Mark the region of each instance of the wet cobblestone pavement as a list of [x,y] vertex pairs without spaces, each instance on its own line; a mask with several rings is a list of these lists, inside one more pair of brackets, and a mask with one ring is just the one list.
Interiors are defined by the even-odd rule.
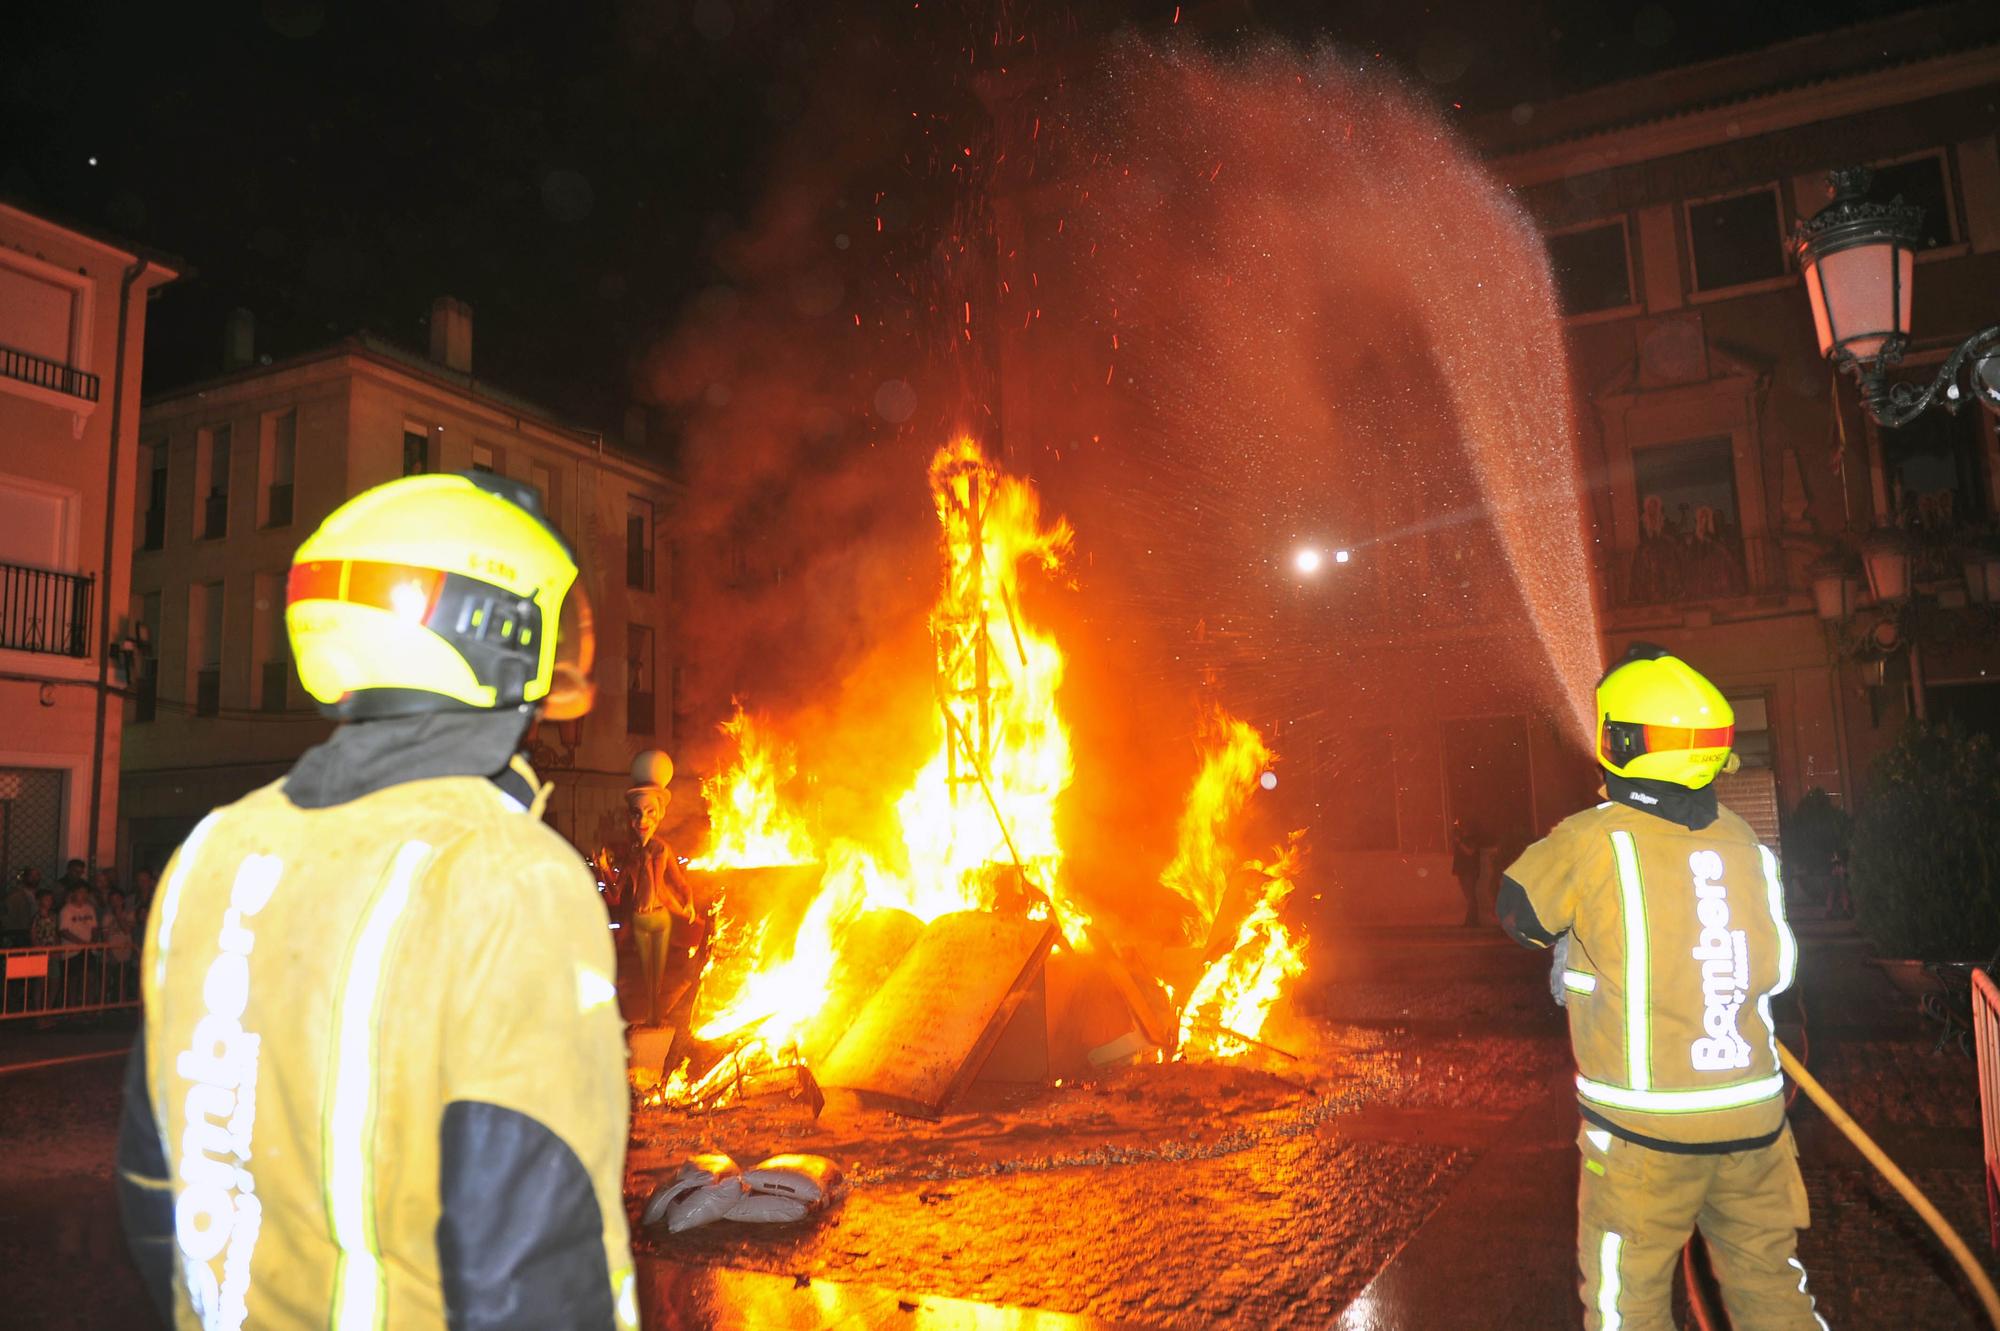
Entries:
[[[746,1162],[785,1149],[821,1150],[844,1163],[852,1181],[845,1199],[815,1223],[638,1235],[650,1331],[777,1331],[781,1328],[1050,1331],[1156,1327],[1308,1328],[1378,1331],[1580,1326],[1572,1273],[1575,1121],[1564,1032],[1533,959],[1491,940],[1442,930],[1369,940],[1369,964],[1308,991],[1277,1041],[1302,1057],[1242,1067],[1144,1066],[1059,1088],[984,1088],[936,1124],[871,1115],[814,1123],[800,1106],[778,1102],[706,1116],[643,1110],[636,1119],[627,1198],[636,1209],[657,1172],[697,1149],[725,1149]],[[0,1249],[8,1253],[9,1324],[122,1328],[154,1325],[119,1236],[111,1186],[120,1061],[108,1059],[6,1075],[0,1091]],[[1803,1035],[1781,1004],[1782,1033],[1989,1262],[1973,1064],[1887,986],[1852,935],[1809,928],[1802,969],[1809,1025]],[[1823,1313],[1834,1328],[1953,1328],[1978,1326],[1974,1303],[1933,1238],[1803,1099],[1792,1110],[1814,1219],[1800,1244]]]
[[[725,1150],[746,1161],[780,1149],[819,1150],[845,1162],[855,1181],[845,1202],[815,1225],[641,1234],[642,1251],[673,1262],[906,1290],[1154,1327],[1578,1327],[1573,1287],[1574,1113],[1562,1016],[1550,1005],[1538,966],[1483,939],[1436,930],[1370,969],[1303,994],[1281,1043],[1304,1056],[1298,1065],[1132,1068],[1082,1086],[1000,1092],[935,1124],[874,1116],[816,1125],[798,1107],[765,1105],[703,1116],[648,1110],[637,1124],[631,1188],[635,1205],[658,1171],[694,1150]],[[1810,1063],[1976,1245],[1987,1233],[1972,1062],[1954,1050],[1933,1051],[1936,1031],[1887,990],[1852,938],[1839,934],[1807,948]],[[1834,1327],[1975,1326],[1974,1303],[1934,1240],[1814,1108],[1794,1107],[1815,1223],[1800,1245],[1823,1311]]]

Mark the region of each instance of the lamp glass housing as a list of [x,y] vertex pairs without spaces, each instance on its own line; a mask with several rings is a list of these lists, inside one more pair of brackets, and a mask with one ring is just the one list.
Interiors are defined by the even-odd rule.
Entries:
[[1814,257],[1804,265],[1804,274],[1821,355],[1868,361],[1881,353],[1885,345],[1907,339],[1910,327],[1915,252],[1896,237],[1886,234],[1876,239]]
[[1865,544],[1863,550],[1864,564],[1872,594],[1877,601],[1895,601],[1907,596],[1910,586],[1911,556],[1906,543],[1899,541],[1880,541]]

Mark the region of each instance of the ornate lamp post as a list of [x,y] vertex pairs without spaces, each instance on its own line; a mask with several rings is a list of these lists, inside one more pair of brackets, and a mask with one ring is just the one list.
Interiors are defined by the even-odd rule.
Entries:
[[1883,203],[1866,198],[1873,172],[1856,166],[1828,173],[1832,202],[1798,227],[1793,244],[1810,299],[1821,353],[1858,379],[1865,407],[1880,426],[1904,427],[1936,403],[1955,413],[1968,398],[1976,398],[1989,410],[2000,413],[2000,325],[1985,328],[1969,337],[1945,361],[1931,385],[1891,384],[1888,374],[1902,358],[1909,341],[1915,254],[1921,233],[1922,210],[1899,200]]
[[[1873,172],[1854,166],[1829,172],[1831,203],[1797,227],[1793,245],[1809,297],[1820,353],[1857,379],[1868,414],[1883,428],[1905,427],[1935,404],[1955,413],[1969,398],[2000,415],[2000,324],[1977,331],[1948,356],[1929,386],[1891,382],[1890,373],[1903,357],[1910,340],[1915,255],[1921,239],[1922,210],[1900,200],[1881,202],[1867,198]],[[1878,526],[1860,540],[1861,555],[1873,601],[1890,613],[1872,627],[1866,664],[1877,683],[1887,656],[1908,646],[1914,716],[1924,718],[1926,707],[1920,650],[1914,637],[1905,642],[1901,621],[1911,593],[1912,546],[1908,537],[1894,526]],[[1846,621],[1855,607],[1837,554],[1814,566],[1815,609],[1830,628]],[[1984,559],[1966,566],[1968,599],[1979,603],[1990,599]]]

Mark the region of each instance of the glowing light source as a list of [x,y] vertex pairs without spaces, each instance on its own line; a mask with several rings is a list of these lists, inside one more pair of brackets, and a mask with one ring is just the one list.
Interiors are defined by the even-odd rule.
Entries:
[[1306,548],[1298,551],[1294,557],[1294,566],[1301,574],[1310,574],[1317,571],[1320,567],[1322,562],[1322,555],[1317,549]]
[[1334,552],[1334,561],[1338,564],[1345,564],[1351,561],[1351,551],[1344,549],[1339,549]]
[[1259,778],[1259,785],[1266,791],[1273,790],[1277,787],[1278,779],[1275,771],[1265,770]]
[[396,585],[390,590],[390,599],[393,610],[399,617],[415,622],[422,622],[429,613],[431,599],[427,589],[413,582],[403,582]]

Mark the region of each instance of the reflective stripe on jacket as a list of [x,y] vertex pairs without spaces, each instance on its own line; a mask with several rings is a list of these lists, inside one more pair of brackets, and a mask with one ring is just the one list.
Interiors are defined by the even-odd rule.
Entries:
[[487,779],[448,777],[397,784],[331,808],[300,809],[275,784],[205,819],[169,866],[147,927],[144,951],[143,1095],[127,1108],[127,1125],[149,1113],[158,1153],[120,1148],[129,1194],[127,1231],[142,1231],[155,1195],[159,1250],[171,1266],[177,1327],[493,1328],[637,1326],[622,1188],[628,1105],[611,939],[592,880],[570,848]]
[[1506,872],[1525,893],[1544,930],[1572,934],[1565,985],[1579,1096],[1586,1114],[1638,1138],[1689,1144],[1751,1141],[1776,1132],[1784,1119],[1770,1000],[1793,982],[1798,949],[1785,919],[1777,860],[1742,820],[1724,807],[1710,826],[1695,831],[1622,804],[1611,803],[1574,815],[1528,849]]

